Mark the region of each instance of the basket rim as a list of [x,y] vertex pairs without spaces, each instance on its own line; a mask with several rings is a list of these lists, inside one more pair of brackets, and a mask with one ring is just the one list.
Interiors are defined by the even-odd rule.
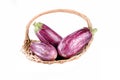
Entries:
[[90,30],[91,32],[92,30],[92,24],[89,18],[85,15],[84,14],[74,10],[68,9],[52,9],[54,10],[49,10],[38,14],[31,19],[26,26],[25,39],[26,40],[30,40],[29,35],[29,29],[33,21],[39,17],[44,15],[52,13],[56,13],[60,12],[72,14],[76,15],[84,19],[87,23],[88,27]]

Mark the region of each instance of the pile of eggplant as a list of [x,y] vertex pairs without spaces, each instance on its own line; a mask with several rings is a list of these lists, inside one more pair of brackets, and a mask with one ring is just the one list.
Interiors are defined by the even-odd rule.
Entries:
[[46,61],[50,61],[57,60],[59,56],[62,59],[66,59],[71,58],[71,57],[76,55],[88,44],[92,37],[92,34],[90,30],[86,27],[85,27],[74,32],[68,35],[64,38],[63,38],[53,30],[51,28],[44,24],[40,22],[38,22],[36,23],[35,21],[34,26],[34,30],[37,37],[39,38],[40,42],[31,42],[30,46],[30,50],[42,60]]

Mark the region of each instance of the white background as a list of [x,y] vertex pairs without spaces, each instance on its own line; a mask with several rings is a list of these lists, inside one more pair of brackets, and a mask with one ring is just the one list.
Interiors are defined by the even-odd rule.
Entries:
[[[111,1],[105,0],[70,0],[18,0],[3,0],[5,1],[0,1],[0,22],[1,20],[0,27],[0,80],[54,80],[86,80],[120,80],[120,26],[120,20],[119,0],[109,0]],[[21,52],[21,48],[23,44],[25,33],[25,27],[26,25],[32,17],[41,12],[46,11],[52,9],[56,9],[59,8],[72,9],[83,13],[87,15],[90,19],[94,28],[95,26],[98,30],[99,31],[95,34],[94,39],[92,44],[85,54],[83,55],[78,59],[71,62],[69,62],[62,64],[54,64],[50,65],[38,63],[33,62],[26,59],[25,55]],[[40,20],[51,27],[64,37],[65,36],[71,32],[83,27],[87,24],[82,20],[79,21],[79,17],[71,15],[66,16],[62,14],[58,14],[54,15],[50,14],[43,17],[42,16]],[[36,39],[34,35],[33,29],[31,27],[30,31],[31,29],[30,37]]]

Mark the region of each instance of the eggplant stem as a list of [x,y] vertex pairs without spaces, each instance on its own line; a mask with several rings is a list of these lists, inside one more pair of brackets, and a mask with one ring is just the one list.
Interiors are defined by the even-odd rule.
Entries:
[[34,24],[33,24],[35,28],[35,32],[39,31],[42,27],[43,23],[37,22],[38,23],[34,22]]
[[92,29],[92,33],[93,35],[97,32],[97,28],[93,28],[95,29]]

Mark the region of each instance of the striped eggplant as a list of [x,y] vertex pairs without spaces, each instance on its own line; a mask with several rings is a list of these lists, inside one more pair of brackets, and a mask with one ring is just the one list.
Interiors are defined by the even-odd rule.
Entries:
[[40,41],[45,43],[49,43],[53,45],[55,47],[57,47],[60,42],[62,39],[63,38],[59,35],[49,27],[48,26],[44,24],[39,22],[37,24],[35,21],[34,25],[35,29],[35,32]]
[[85,28],[76,31],[72,33],[66,37],[59,43],[58,47],[58,51],[59,55],[65,58],[69,58],[79,53],[83,48],[84,47],[88,44],[92,37],[92,34],[88,28],[84,27]]
[[57,57],[57,52],[55,48],[50,44],[48,44],[41,42],[32,42],[30,45],[30,50],[35,54],[42,60],[47,61],[55,60]]

